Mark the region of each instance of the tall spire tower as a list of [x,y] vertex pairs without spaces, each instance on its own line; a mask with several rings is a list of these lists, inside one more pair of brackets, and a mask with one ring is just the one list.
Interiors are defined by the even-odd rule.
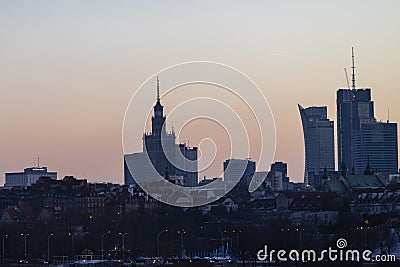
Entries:
[[[166,132],[166,119],[160,97],[160,83],[158,75],[156,78],[156,102],[153,108],[154,109],[154,113],[151,119],[152,125],[152,133],[145,133],[143,137],[143,154],[147,154],[153,166],[161,176],[167,179],[172,178],[175,176],[183,177],[183,184],[186,186],[197,186],[198,182],[197,147],[190,148],[182,144],[175,144],[176,137],[173,128],[171,132]],[[183,156],[190,161],[190,165],[185,165],[185,168],[190,168],[190,170],[184,170],[179,167],[174,165],[174,159],[179,159]]]
[[352,47],[352,89],[355,90],[356,88],[355,70],[356,66],[355,68],[355,60],[354,51],[354,47]]
[[153,135],[161,136],[162,133],[166,133],[165,132],[165,128],[167,127],[164,127],[164,131],[162,132],[163,126],[165,122],[165,118],[163,112],[163,107],[160,102],[160,93],[159,78],[157,75],[157,100],[155,105],[153,109],[154,109],[154,114],[152,120],[152,131]]

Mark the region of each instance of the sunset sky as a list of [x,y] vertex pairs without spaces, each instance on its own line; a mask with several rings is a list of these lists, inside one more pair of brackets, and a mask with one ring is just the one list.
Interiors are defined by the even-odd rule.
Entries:
[[42,164],[59,173],[59,177],[70,175],[95,181],[108,181],[123,183],[122,129],[125,110],[136,89],[147,79],[166,67],[187,61],[200,60],[219,62],[237,68],[254,80],[265,95],[274,115],[277,134],[277,146],[275,161],[287,161],[291,180],[302,181],[304,169],[304,152],[301,122],[297,106],[327,105],[329,118],[336,122],[336,89],[347,87],[343,68],[351,67],[351,47],[355,46],[357,88],[368,87],[372,89],[376,119],[386,120],[389,107],[391,121],[400,122],[400,34],[399,1],[53,1],[0,1],[0,120],[1,126],[0,151],[0,184],[4,184],[4,173],[35,165],[39,156]]

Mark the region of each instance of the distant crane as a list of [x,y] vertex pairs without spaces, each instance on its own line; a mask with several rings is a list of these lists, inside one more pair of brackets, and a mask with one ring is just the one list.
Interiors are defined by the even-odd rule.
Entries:
[[344,68],[346,78],[348,89],[350,89],[350,86],[347,72],[346,68]]

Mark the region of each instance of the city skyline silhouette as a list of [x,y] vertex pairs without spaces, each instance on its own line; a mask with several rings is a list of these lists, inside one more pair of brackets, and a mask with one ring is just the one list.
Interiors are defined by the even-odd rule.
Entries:
[[[2,153],[0,157],[0,184],[4,183],[4,173],[36,165],[36,158],[40,156],[43,164],[61,175],[73,175],[95,181],[123,182],[121,132],[124,112],[130,98],[142,82],[165,67],[182,62],[199,59],[216,61],[231,65],[241,70],[259,85],[271,106],[277,128],[277,149],[274,161],[287,161],[289,176],[295,181],[302,181],[304,174],[304,148],[301,123],[297,108],[298,103],[307,106],[328,106],[328,119],[336,121],[335,93],[338,88],[348,88],[343,68],[351,66],[350,47],[355,46],[357,66],[357,87],[368,87],[372,89],[372,98],[378,103],[375,112],[378,120],[386,121],[389,107],[391,121],[400,122],[400,108],[397,104],[399,55],[397,48],[400,44],[398,31],[399,21],[394,7],[399,5],[396,1],[384,4],[355,2],[338,4],[302,2],[289,5],[258,2],[251,5],[238,4],[214,3],[210,7],[172,3],[160,3],[156,8],[147,3],[139,4],[124,2],[119,5],[99,3],[93,13],[92,3],[76,3],[43,1],[38,3],[1,2],[1,31],[3,38],[0,48],[2,59],[0,64],[1,76],[0,121],[4,127],[1,140]],[[170,104],[166,100],[166,114]]]

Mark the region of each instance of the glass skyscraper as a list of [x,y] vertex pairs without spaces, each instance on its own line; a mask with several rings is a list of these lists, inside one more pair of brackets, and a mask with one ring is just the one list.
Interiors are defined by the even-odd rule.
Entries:
[[365,167],[369,161],[371,170],[375,172],[397,173],[398,167],[398,153],[397,130],[397,123],[373,122],[375,123],[367,123],[361,124],[360,129],[354,133],[353,146],[353,152],[354,168],[356,173],[362,173],[365,169]]
[[338,154],[338,163],[340,167],[344,163],[349,170],[353,168],[357,174],[362,174],[364,171],[369,160],[371,169],[376,172],[396,173],[398,170],[398,150],[397,123],[391,123],[377,122],[374,116],[374,103],[371,99],[371,89],[339,89],[337,92],[337,120]]
[[309,184],[309,182],[314,175],[322,174],[325,168],[329,171],[333,171],[335,169],[334,154],[334,122],[329,120],[327,117],[327,107],[312,107],[304,108],[300,105],[298,105],[299,110],[302,122],[304,138],[305,152],[305,166],[304,183]]
[[344,163],[348,169],[352,168],[354,162],[353,155],[353,136],[354,132],[360,130],[361,123],[370,123],[375,122],[374,113],[374,103],[371,99],[371,89],[359,89],[355,90],[345,89],[339,89],[337,92],[337,134],[338,156],[338,163],[339,169]]

